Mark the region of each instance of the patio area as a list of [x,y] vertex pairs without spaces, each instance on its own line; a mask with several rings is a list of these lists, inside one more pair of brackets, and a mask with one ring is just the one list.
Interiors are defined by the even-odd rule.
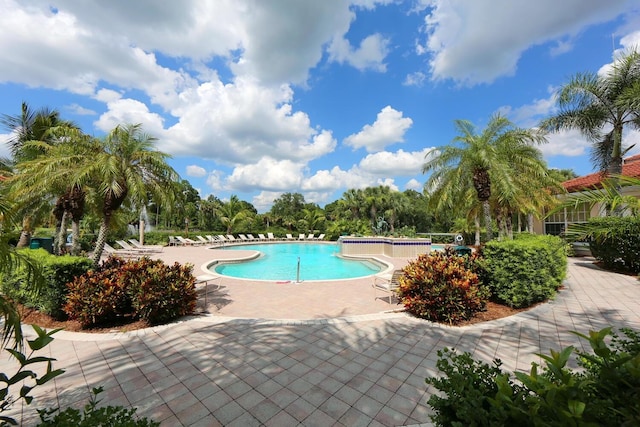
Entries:
[[[602,271],[588,258],[570,258],[566,285],[555,300],[511,317],[467,327],[447,327],[390,311],[386,300],[374,300],[371,278],[336,282],[282,284],[224,279],[208,297],[207,313],[167,325],[128,333],[92,334],[60,332],[48,348],[50,357],[58,358],[53,367],[66,369],[66,373],[36,390],[34,403],[27,407],[17,406],[9,413],[28,426],[36,419],[35,408],[58,405],[83,406],[92,387],[104,386],[103,404],[134,406],[140,415],[151,417],[166,426],[285,426],[371,425],[375,426],[428,425],[430,409],[426,402],[433,391],[424,384],[424,377],[436,375],[437,351],[450,346],[487,361],[499,356],[506,370],[528,370],[536,354],[572,344],[581,349],[583,343],[569,331],[585,332],[607,326],[640,328],[640,282],[634,277]],[[168,262],[178,261],[201,265],[215,257],[204,247],[166,248],[157,256]],[[0,362],[0,372],[11,372],[15,365],[5,357]],[[399,268],[407,260],[393,260]]]

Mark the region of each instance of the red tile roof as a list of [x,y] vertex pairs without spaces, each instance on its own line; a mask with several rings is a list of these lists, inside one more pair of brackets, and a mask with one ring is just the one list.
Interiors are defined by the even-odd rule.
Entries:
[[[606,173],[602,172],[597,172],[587,175],[586,175],[569,180],[562,183],[563,187],[569,192],[578,192],[587,189],[600,188],[601,183],[606,176]],[[627,176],[640,178],[640,155],[634,155],[636,156],[629,157],[623,160],[622,171],[622,175]]]

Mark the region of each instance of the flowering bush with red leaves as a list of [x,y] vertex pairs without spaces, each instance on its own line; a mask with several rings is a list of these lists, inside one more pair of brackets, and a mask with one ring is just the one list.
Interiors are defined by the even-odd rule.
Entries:
[[453,251],[439,252],[434,251],[429,254],[422,255],[405,267],[399,279],[399,297],[407,311],[419,317],[434,321],[455,324],[471,318],[474,313],[484,310],[490,294],[488,288],[481,283],[476,273],[471,269],[475,261],[467,256],[458,256]]
[[152,324],[162,323],[193,312],[196,305],[195,279],[192,274],[192,266],[176,264],[167,267],[162,261],[145,258],[126,261],[116,257],[110,257],[95,270],[91,270],[68,284],[69,290],[66,303],[63,309],[70,319],[77,320],[85,327],[110,323],[127,316],[133,319],[144,320]]

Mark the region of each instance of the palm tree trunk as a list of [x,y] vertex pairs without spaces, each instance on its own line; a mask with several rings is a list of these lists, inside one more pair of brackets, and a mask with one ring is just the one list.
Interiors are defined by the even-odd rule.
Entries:
[[68,215],[67,211],[64,211],[61,218],[59,227],[58,227],[56,236],[55,241],[55,248],[54,250],[55,254],[59,255],[63,254],[63,248],[65,247],[66,239],[66,225],[67,219],[69,215]]
[[532,213],[529,213],[527,216],[527,230],[529,233],[533,233],[534,228],[533,227],[533,223],[534,217]]
[[72,219],[72,243],[70,251],[72,255],[78,255],[78,254],[80,250],[80,241],[79,237],[80,231],[80,222]]
[[102,220],[98,234],[96,245],[92,258],[93,263],[97,266],[99,264],[106,241],[107,233],[109,229],[110,215],[105,215]]
[[29,247],[32,234],[33,231],[31,227],[31,217],[27,215],[23,218],[21,235],[17,244],[16,247],[20,248],[25,247]]
[[488,200],[482,201],[484,219],[485,221],[486,233],[486,237],[487,241],[489,241],[493,239],[492,221],[491,214],[490,205]]
[[475,244],[476,246],[480,246],[481,242],[481,228],[480,219],[478,215],[474,215],[475,235]]

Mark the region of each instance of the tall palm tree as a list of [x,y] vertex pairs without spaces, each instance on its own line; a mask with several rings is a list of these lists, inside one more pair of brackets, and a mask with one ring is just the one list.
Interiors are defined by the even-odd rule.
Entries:
[[88,185],[93,189],[92,193],[101,215],[101,223],[92,260],[96,265],[100,260],[114,213],[125,203],[135,206],[142,206],[147,204],[150,195],[157,203],[166,202],[176,197],[172,190],[176,188],[175,183],[180,176],[165,162],[169,155],[153,149],[156,138],[144,133],[141,124],[117,125],[102,141],[93,139],[85,142],[89,145],[83,150],[83,159],[79,159],[71,184]]
[[[493,238],[491,207],[492,186],[500,190],[499,198],[507,198],[516,193],[518,188],[514,179],[514,172],[536,175],[546,168],[539,165],[537,160],[531,158],[530,144],[545,142],[542,132],[517,128],[506,118],[498,114],[492,116],[487,126],[481,134],[476,133],[474,125],[467,120],[456,120],[455,125],[460,135],[455,137],[452,144],[432,150],[425,157],[431,159],[423,165],[423,173],[432,172],[425,187],[435,189],[441,186],[447,186],[451,191],[464,193],[470,184],[475,190],[477,199],[482,205],[488,241]],[[450,195],[454,200],[459,197]]]
[[555,132],[563,130],[576,129],[593,142],[592,159],[598,168],[611,174],[622,174],[622,161],[625,151],[622,142],[624,127],[640,128],[640,53],[634,50],[617,57],[608,72],[601,75],[591,72],[579,73],[572,77],[556,94],[559,113],[543,121],[540,126],[544,129]]
[[[8,142],[14,165],[18,165],[22,162],[33,160],[43,154],[43,144],[29,144],[32,140],[51,145],[58,143],[63,135],[70,131],[79,129],[75,124],[69,121],[62,120],[58,111],[45,108],[36,111],[30,108],[24,101],[21,106],[21,114],[14,116],[4,114],[0,116],[0,123],[11,135]],[[46,199],[27,198],[22,200],[23,210],[24,211],[21,235],[17,247],[24,247],[28,245],[35,226],[35,220],[34,212],[43,209],[43,203],[49,203]]]
[[38,141],[31,141],[24,143],[23,148],[42,154],[32,159],[18,163],[16,167],[16,174],[12,177],[15,195],[20,198],[40,200],[58,196],[53,212],[57,220],[56,248],[59,254],[66,241],[66,223],[70,218],[72,225],[72,243],[71,254],[77,254],[79,250],[79,232],[80,222],[85,212],[86,187],[73,181],[79,163],[94,155],[87,141],[90,138],[77,129],[66,129],[58,134],[58,141],[54,144]]

